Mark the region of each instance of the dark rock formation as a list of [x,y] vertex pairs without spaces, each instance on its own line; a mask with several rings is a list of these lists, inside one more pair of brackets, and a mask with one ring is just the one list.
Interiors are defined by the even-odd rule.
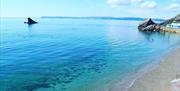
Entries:
[[154,23],[151,19],[146,20],[140,24],[139,23],[138,29],[141,31],[150,31],[151,32],[158,31],[162,32],[160,31],[165,32],[177,32],[177,31],[171,28],[169,28],[165,27],[169,24],[176,23],[180,23],[180,12],[178,15],[161,23],[159,24]]
[[146,20],[140,24],[139,23],[138,29],[142,31],[154,31],[158,29],[159,27],[158,28],[159,25],[153,22],[151,18],[147,20]]
[[165,26],[168,24],[175,23],[180,23],[180,12],[178,15],[172,18],[165,21],[161,23],[160,24],[160,25]]
[[34,24],[38,23],[30,18],[27,18],[28,22],[23,22],[25,23],[30,24]]
[[153,24],[154,25],[150,25],[144,28],[144,31],[153,31],[155,29],[155,25]]

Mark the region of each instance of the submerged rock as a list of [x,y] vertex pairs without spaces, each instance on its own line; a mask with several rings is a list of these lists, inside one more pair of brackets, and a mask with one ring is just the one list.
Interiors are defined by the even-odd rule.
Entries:
[[30,18],[27,18],[28,21],[23,23],[31,24],[35,24],[38,23]]

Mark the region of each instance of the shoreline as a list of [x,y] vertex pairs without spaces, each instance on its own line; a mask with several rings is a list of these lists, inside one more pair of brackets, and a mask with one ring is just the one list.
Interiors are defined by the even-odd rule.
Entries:
[[[129,87],[127,91],[172,91],[171,81],[177,78],[178,77],[179,79],[180,73],[180,48],[178,48],[176,49],[171,52],[164,58],[160,61],[159,65],[148,72],[144,74],[138,78],[132,83],[131,87]],[[119,91],[117,88],[115,91]]]
[[180,29],[176,28],[163,27],[161,27],[161,31],[166,32],[174,33],[179,34],[180,34]]

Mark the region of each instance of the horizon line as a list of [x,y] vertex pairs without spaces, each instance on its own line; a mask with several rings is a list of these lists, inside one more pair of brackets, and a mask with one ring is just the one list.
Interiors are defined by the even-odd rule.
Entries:
[[0,18],[29,18],[27,17],[36,18],[133,18],[146,19],[150,18],[155,19],[160,19],[164,20],[164,18],[160,18],[148,17],[149,18],[145,17],[141,17],[131,16],[123,16],[119,17],[115,16],[14,16],[16,17],[11,16],[5,17],[7,16],[0,16]]

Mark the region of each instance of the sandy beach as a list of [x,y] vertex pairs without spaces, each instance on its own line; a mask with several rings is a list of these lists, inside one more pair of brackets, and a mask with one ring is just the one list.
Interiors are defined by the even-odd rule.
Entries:
[[168,56],[166,57],[168,58],[164,58],[160,64],[156,68],[149,72],[145,74],[136,80],[134,84],[130,87],[128,91],[174,91],[172,90],[171,81],[173,80],[180,77],[180,48],[179,48],[174,51]]

